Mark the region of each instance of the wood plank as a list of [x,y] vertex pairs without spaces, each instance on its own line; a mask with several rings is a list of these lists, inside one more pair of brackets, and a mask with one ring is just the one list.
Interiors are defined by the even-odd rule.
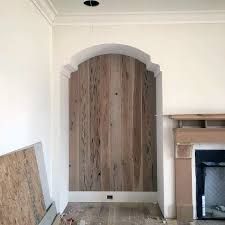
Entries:
[[122,167],[123,185],[122,189],[125,191],[133,191],[133,186],[134,180],[133,182],[134,166],[134,160],[133,156],[132,147],[133,141],[132,143],[133,133],[133,96],[135,72],[135,59],[126,56],[122,56],[122,102],[121,106],[122,114]]
[[175,138],[175,142],[178,143],[182,144],[182,143],[186,144],[187,143],[217,143],[215,144],[221,143],[225,143],[225,128],[188,128],[190,129],[182,128],[177,128],[175,129],[174,130]]
[[99,72],[100,60],[99,56],[94,58],[90,59],[90,68],[89,72],[90,76],[90,81],[89,85],[90,93],[90,157],[89,164],[90,170],[89,177],[90,183],[89,190],[92,191],[96,191],[101,190],[101,168],[100,161],[101,163],[100,156],[100,122],[101,117],[100,108],[100,74]]
[[170,118],[176,120],[225,120],[225,114],[179,114],[175,115],[170,115]]
[[115,55],[111,55],[110,60],[110,98],[109,96],[110,102],[110,147],[111,157],[110,162],[111,166],[110,171],[110,189],[113,191],[122,191],[122,178],[121,173],[122,175],[121,154],[121,90],[121,56]]
[[141,126],[142,116],[142,79],[141,75],[143,70],[143,66],[140,62],[136,60],[135,63],[135,73],[133,95],[133,139],[132,137],[133,144],[132,148],[133,152],[134,162],[134,188],[133,186],[134,191],[142,190],[143,188],[143,173],[142,154],[141,148],[142,144],[142,137],[141,139],[142,133],[141,135],[142,130]]
[[143,191],[157,191],[157,165],[156,136],[156,121],[155,117],[156,113],[156,86],[154,74],[151,72],[143,71],[143,75],[142,100],[142,140],[143,162]]
[[35,155],[35,151],[33,147],[29,147],[21,151],[11,153],[0,157],[0,199],[0,223],[3,225],[13,224],[18,225],[24,224],[28,225],[38,225],[45,214],[45,207],[44,198],[41,185],[36,157]]
[[79,66],[79,90],[80,94],[79,121],[79,179],[80,177],[79,182],[80,190],[85,191],[91,190],[90,189],[90,178],[89,180],[90,170],[89,164],[90,162],[90,109],[89,100],[90,102],[89,83],[89,61],[86,61]]
[[110,191],[110,163],[109,165],[110,159],[109,137],[109,129],[110,125],[109,118],[109,92],[110,84],[109,86],[110,78],[110,56],[106,55],[108,56],[101,56],[100,59],[100,101],[101,107],[100,114],[100,141],[101,163],[101,190],[104,191]]
[[69,190],[72,191],[78,191],[79,189],[79,109],[80,105],[79,88],[79,76],[78,72],[73,72],[71,76],[69,84],[69,93],[70,91],[69,98],[69,111],[70,125],[70,129],[69,146],[69,150],[70,148],[69,155]]

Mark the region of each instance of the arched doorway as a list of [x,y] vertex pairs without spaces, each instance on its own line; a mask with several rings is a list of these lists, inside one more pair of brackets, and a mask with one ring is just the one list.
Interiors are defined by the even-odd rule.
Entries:
[[[73,192],[69,191],[69,123],[69,81],[72,73],[78,71],[78,65],[89,59],[99,55],[110,54],[119,54],[132,57],[145,64],[147,70],[153,72],[156,79],[156,115],[162,115],[162,78],[159,65],[152,63],[149,55],[140,50],[127,45],[117,44],[100,44],[102,45],[92,46],[77,53],[71,58],[71,62],[63,67],[61,71],[61,75],[60,79],[56,79],[56,90],[57,90],[55,98],[56,99],[55,106],[55,119],[53,130],[55,126],[56,142],[55,140],[56,151],[54,154],[53,170],[55,175],[53,179],[53,184],[55,187],[53,196],[57,196],[58,202],[55,202],[61,210],[66,205],[68,201],[106,201],[106,192],[95,192],[95,194],[92,192]],[[158,201],[162,211],[164,210],[164,198],[163,163],[162,140],[157,138],[157,162],[161,161],[157,165],[157,172],[158,176],[157,183],[157,192],[132,192],[132,196],[129,192],[123,192],[122,196],[120,192],[116,192],[115,201],[140,201],[147,202],[151,201],[156,202]],[[162,116],[156,116],[157,126],[157,137],[162,137]],[[58,179],[59,173],[62,178],[59,183]],[[60,171],[58,166],[58,165],[60,165]],[[57,101],[58,98],[60,102]]]

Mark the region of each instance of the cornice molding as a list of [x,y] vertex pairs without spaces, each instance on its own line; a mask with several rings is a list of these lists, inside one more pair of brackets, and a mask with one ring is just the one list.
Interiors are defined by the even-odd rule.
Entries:
[[45,18],[52,25],[95,25],[112,25],[135,24],[174,24],[197,23],[225,23],[225,10],[216,10],[194,11],[170,11],[148,12],[136,12],[104,13],[88,14],[80,13],[68,14],[58,13],[51,0],[30,0],[37,8]]
[[225,10],[213,10],[209,11],[171,11],[153,12],[139,13],[141,12],[125,13],[91,14],[58,14],[55,19],[53,25],[110,25],[133,24],[174,24],[197,23],[225,23]]
[[56,9],[51,1],[52,0],[31,0],[31,1],[44,17],[50,24],[51,25],[53,25],[54,19],[55,21],[56,16],[58,13]]

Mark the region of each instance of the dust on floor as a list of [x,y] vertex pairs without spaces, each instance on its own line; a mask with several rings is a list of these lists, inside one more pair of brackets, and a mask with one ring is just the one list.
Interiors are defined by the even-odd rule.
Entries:
[[187,223],[177,222],[177,225],[225,225],[225,221],[219,220],[195,220],[195,221]]
[[160,210],[158,204],[150,203],[69,203],[65,211],[65,219],[73,219],[75,225],[153,225],[166,224],[166,221],[164,221]]

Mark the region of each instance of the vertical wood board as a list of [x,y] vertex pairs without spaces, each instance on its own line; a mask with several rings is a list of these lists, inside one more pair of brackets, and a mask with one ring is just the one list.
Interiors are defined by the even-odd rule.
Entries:
[[109,163],[110,163],[110,185],[111,183],[110,189],[113,191],[122,190],[122,174],[121,151],[121,140],[122,142],[121,134],[122,136],[121,129],[121,91],[122,93],[121,84],[121,56],[115,55],[111,55],[110,62],[110,98],[109,102],[110,112],[110,147],[111,159]]
[[90,66],[89,75],[90,83],[89,81],[90,99],[90,104],[89,102],[90,108],[90,156],[88,164],[89,164],[90,169],[89,173],[89,177],[90,183],[89,190],[96,191],[101,190],[101,175],[100,154],[100,118],[101,114],[100,113],[100,75],[99,71],[100,61],[100,57],[96,57],[91,59],[90,60]]
[[69,140],[70,149],[75,148],[73,151],[69,151],[69,183],[70,187],[69,187],[71,191],[79,190],[79,179],[77,179],[79,176],[79,163],[76,162],[79,158],[79,131],[80,133],[79,124],[79,110],[80,106],[79,87],[79,77],[78,72],[74,72],[71,76],[71,79],[69,83],[69,115],[70,121],[69,130],[70,128],[69,135],[70,135]]
[[143,162],[143,168],[144,166],[143,175],[144,178],[143,183],[143,191],[147,191],[150,189],[157,192],[157,167],[156,160],[157,162],[156,151],[156,121],[155,117],[156,113],[156,94],[155,85],[156,87],[155,81],[154,74],[150,72],[145,71],[143,76],[142,99],[142,140]]
[[100,144],[101,166],[101,190],[104,191],[109,191],[110,189],[110,167],[109,163],[110,159],[109,144],[110,144],[109,139],[109,129],[110,125],[109,120],[110,122],[109,113],[109,107],[110,79],[110,72],[109,68],[110,58],[107,54],[107,56],[100,56],[100,109]]
[[[80,65],[79,68],[78,75],[79,73],[79,91],[80,107],[76,110],[79,110],[79,143],[78,147],[79,155],[79,161],[76,162],[79,163],[79,182],[80,190],[81,190],[85,191],[90,190],[90,183],[91,183],[89,175],[90,175],[90,168],[89,164],[90,156],[90,111],[89,78],[89,61],[87,61]],[[75,148],[74,151],[76,151]],[[76,147],[78,146],[73,146]]]

